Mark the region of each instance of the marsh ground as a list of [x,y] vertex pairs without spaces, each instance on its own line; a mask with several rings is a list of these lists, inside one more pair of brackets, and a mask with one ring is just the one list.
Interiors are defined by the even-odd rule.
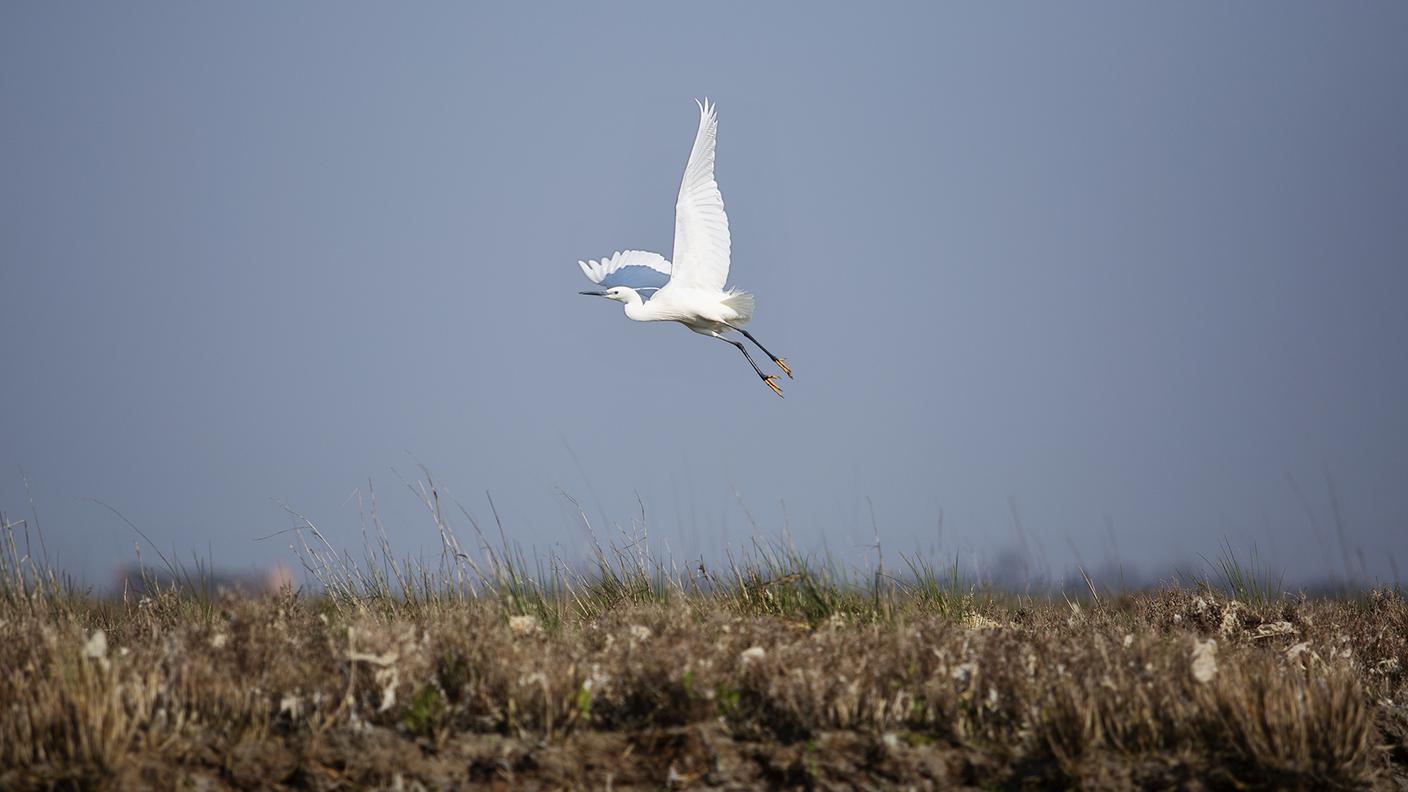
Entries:
[[1208,587],[1180,588],[1073,602],[896,587],[885,592],[825,591],[795,574],[747,580],[713,593],[604,587],[560,596],[559,610],[506,593],[427,600],[352,600],[323,595],[203,596],[175,591],[109,602],[10,585],[0,615],[0,788],[602,789],[775,788],[1408,789],[1408,604],[1393,591],[1335,599],[1276,597],[1249,603]]

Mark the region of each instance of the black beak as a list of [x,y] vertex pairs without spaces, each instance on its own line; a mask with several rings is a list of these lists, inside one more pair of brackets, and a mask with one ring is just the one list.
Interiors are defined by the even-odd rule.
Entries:
[[582,295],[595,296],[606,296],[605,292],[597,291],[583,291],[578,293]]

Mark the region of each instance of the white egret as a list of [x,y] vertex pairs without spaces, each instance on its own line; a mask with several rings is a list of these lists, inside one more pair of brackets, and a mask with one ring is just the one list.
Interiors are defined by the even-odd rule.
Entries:
[[752,293],[725,287],[730,267],[730,234],[721,194],[714,177],[717,118],[714,105],[706,99],[699,103],[700,122],[678,195],[676,207],[673,263],[657,253],[635,250],[622,251],[599,261],[578,261],[583,273],[593,282],[607,288],[603,291],[585,291],[580,294],[605,297],[623,303],[625,316],[636,321],[675,321],[702,335],[713,337],[737,347],[764,383],[779,396],[783,396],[774,376],[760,369],[743,344],[724,335],[737,330],[767,355],[790,379],[793,375],[785,360],[770,353],[744,328],[753,316],[755,301]]

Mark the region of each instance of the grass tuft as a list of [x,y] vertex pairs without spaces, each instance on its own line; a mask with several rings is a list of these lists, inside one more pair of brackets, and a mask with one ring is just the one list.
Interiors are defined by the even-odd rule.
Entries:
[[1207,562],[1217,575],[1223,591],[1229,596],[1247,605],[1258,608],[1275,605],[1283,598],[1283,572],[1274,569],[1262,559],[1254,543],[1245,562],[1234,552],[1229,542],[1223,539],[1221,553],[1215,562]]

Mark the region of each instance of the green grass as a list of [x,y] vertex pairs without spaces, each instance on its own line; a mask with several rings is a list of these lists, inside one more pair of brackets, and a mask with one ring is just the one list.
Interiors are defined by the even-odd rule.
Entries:
[[417,490],[432,517],[443,549],[434,564],[393,555],[385,529],[373,510],[364,527],[363,554],[359,559],[336,549],[317,526],[301,514],[289,511],[299,522],[295,547],[300,564],[338,612],[394,615],[449,608],[465,602],[492,601],[506,619],[529,615],[545,632],[556,632],[569,622],[589,621],[624,607],[706,601],[721,604],[740,615],[781,617],[816,626],[837,619],[855,624],[891,621],[903,610],[921,609],[957,619],[972,611],[978,585],[959,574],[958,557],[943,569],[919,557],[905,558],[908,574],[898,578],[878,571],[849,570],[834,557],[802,552],[793,542],[756,540],[741,554],[726,550],[724,566],[712,567],[701,560],[682,566],[649,553],[645,529],[603,546],[581,506],[569,497],[591,542],[591,561],[583,568],[555,555],[528,557],[522,547],[510,541],[495,512],[496,539],[490,540],[477,520],[464,513],[475,537],[468,550],[444,515],[434,486],[428,482]]
[[1223,539],[1221,554],[1214,563],[1204,559],[1217,575],[1216,581],[1210,581],[1210,585],[1218,586],[1229,596],[1247,605],[1258,608],[1273,605],[1281,601],[1284,595],[1283,584],[1283,572],[1274,569],[1262,559],[1256,547],[1253,543],[1245,561],[1236,554],[1228,541]]

